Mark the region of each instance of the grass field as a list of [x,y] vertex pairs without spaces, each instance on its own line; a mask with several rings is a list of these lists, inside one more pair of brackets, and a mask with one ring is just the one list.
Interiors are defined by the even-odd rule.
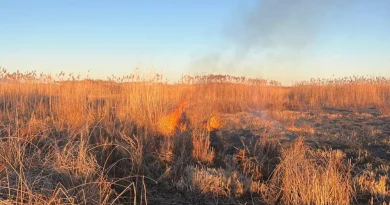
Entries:
[[0,204],[385,204],[390,202],[390,78],[358,77],[338,79],[315,79],[288,87],[274,81],[219,75],[185,76],[178,83],[166,83],[161,75],[149,76],[145,79],[133,75],[105,80],[90,80],[63,73],[53,76],[34,73],[10,73],[3,69],[0,74],[0,186]]

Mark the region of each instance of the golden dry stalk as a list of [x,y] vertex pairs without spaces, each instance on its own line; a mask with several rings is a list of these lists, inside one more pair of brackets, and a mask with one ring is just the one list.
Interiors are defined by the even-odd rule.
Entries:
[[213,148],[210,146],[211,142],[208,135],[206,135],[203,133],[194,133],[192,137],[192,141],[193,147],[192,155],[194,159],[199,161],[207,163],[211,163],[213,160],[215,156],[215,152]]

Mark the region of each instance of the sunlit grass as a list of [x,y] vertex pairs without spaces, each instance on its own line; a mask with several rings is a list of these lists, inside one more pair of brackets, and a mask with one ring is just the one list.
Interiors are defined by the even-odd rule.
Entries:
[[[23,73],[12,73],[2,70],[0,88],[0,203],[19,204],[109,204],[133,203],[145,204],[156,196],[148,194],[148,190],[170,181],[169,185],[189,193],[199,193],[205,196],[232,198],[243,198],[254,195],[263,203],[304,204],[351,204],[360,192],[384,199],[389,195],[389,179],[387,175],[376,176],[368,172],[352,178],[351,167],[342,151],[319,151],[306,146],[303,140],[298,140],[286,149],[274,140],[263,137],[249,143],[241,138],[242,148],[238,148],[223,139],[214,143],[209,136],[226,137],[223,131],[233,129],[221,116],[245,112],[256,113],[265,110],[270,114],[261,113],[243,126],[248,129],[260,128],[265,136],[278,123],[287,131],[304,135],[316,135],[315,128],[307,125],[283,124],[286,121],[294,121],[300,118],[310,119],[308,112],[318,112],[325,107],[340,108],[352,110],[372,108],[379,109],[383,117],[390,112],[390,78],[364,78],[360,77],[302,82],[290,87],[285,87],[274,81],[224,75],[185,76],[178,83],[169,83],[163,80],[161,75],[142,77],[133,75],[121,77],[112,77],[106,80],[93,80],[63,73],[53,76],[33,72]],[[368,134],[374,135],[381,133],[373,128]],[[334,114],[328,118],[336,119],[341,116]]]

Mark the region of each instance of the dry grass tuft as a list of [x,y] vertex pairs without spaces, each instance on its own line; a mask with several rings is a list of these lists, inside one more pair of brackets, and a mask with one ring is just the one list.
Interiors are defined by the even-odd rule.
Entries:
[[246,150],[242,149],[235,155],[235,161],[238,166],[244,175],[248,176],[254,180],[260,180],[262,177],[262,169],[258,161],[254,158],[250,156],[249,155]]
[[293,132],[299,133],[303,133],[314,134],[315,132],[315,130],[311,127],[307,126],[297,127],[293,125],[292,126],[288,126],[287,125],[286,130]]
[[240,174],[235,171],[230,172],[223,169],[205,168],[201,168],[190,166],[185,168],[185,172],[182,179],[177,182],[176,185],[178,188],[187,191],[198,191],[203,194],[208,194],[214,196],[222,196],[227,197],[234,196],[239,197],[241,196],[250,190],[258,190],[257,184],[253,182],[249,179]]
[[192,157],[196,160],[201,162],[210,163],[212,162],[215,156],[215,154],[214,149],[209,145],[211,144],[208,132],[196,131],[195,130],[192,134],[192,145],[193,143]]
[[377,198],[379,198],[390,197],[390,187],[388,183],[389,181],[389,177],[387,176],[381,176],[377,179],[374,172],[364,172],[363,174],[356,178],[357,183],[360,191],[364,193],[368,193],[373,196]]
[[99,165],[98,165],[96,160],[93,154],[88,152],[88,146],[85,141],[70,141],[62,148],[56,148],[53,154],[49,154],[55,158],[49,161],[49,165],[48,163],[45,167],[49,167],[58,172],[74,176],[76,178],[84,177],[87,178],[92,175],[97,171]]
[[350,167],[343,166],[342,160],[344,156],[341,151],[331,151],[318,154],[310,150],[305,146],[302,138],[299,138],[292,147],[282,151],[282,158],[280,163],[275,170],[271,180],[268,184],[269,190],[265,194],[264,198],[272,200],[268,202],[288,204],[351,204],[354,191],[350,171]]

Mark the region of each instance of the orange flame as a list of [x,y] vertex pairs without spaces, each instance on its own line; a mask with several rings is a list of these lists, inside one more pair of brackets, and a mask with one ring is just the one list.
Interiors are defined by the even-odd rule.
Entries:
[[216,116],[212,116],[204,125],[204,128],[208,130],[209,132],[212,131],[219,129],[222,125],[223,124],[221,119],[220,118]]
[[185,121],[184,111],[187,106],[188,102],[186,99],[182,99],[175,109],[170,112],[166,115],[161,117],[158,121],[158,131],[162,134],[166,136],[171,136],[176,133],[180,131],[181,132],[183,132],[187,130],[187,124]]

